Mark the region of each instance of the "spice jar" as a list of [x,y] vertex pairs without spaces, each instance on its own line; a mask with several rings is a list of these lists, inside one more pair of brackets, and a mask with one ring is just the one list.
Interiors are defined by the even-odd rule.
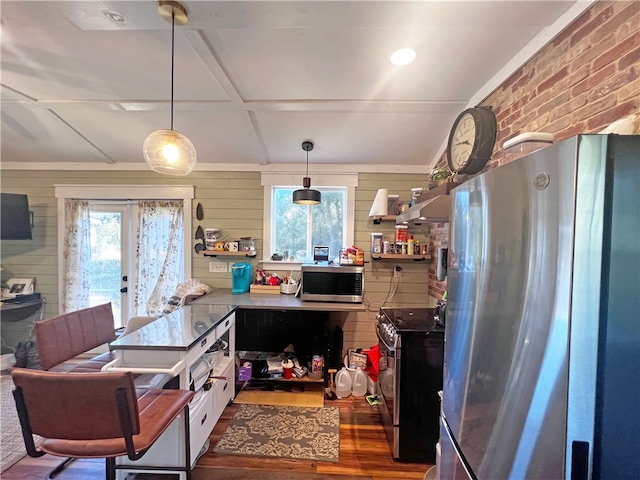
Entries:
[[397,225],[395,226],[396,234],[396,240],[395,238],[396,243],[399,243],[406,242],[408,237],[408,226],[406,225]]

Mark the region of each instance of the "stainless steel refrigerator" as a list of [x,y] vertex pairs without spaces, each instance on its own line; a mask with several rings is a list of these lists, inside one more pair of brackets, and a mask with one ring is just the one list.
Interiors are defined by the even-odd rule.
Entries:
[[441,479],[519,480],[524,479],[639,479],[640,471],[640,136],[579,135],[545,148],[469,180],[453,190],[448,267],[448,292],[443,395],[438,470]]

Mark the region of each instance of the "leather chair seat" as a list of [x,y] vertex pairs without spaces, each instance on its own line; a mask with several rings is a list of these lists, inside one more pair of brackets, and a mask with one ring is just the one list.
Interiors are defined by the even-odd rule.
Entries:
[[[183,472],[190,479],[191,456],[189,446],[189,404],[195,393],[187,390],[155,389],[135,389],[132,372],[98,373],[60,373],[14,368],[11,373],[15,388],[13,392],[26,450],[31,457],[38,457],[47,454],[68,458],[49,474],[49,478],[53,478],[75,458],[106,458],[106,479],[115,480],[118,469],[131,470],[128,465],[116,465],[116,457],[125,456],[134,461],[140,460],[173,421],[180,417],[183,430],[183,435],[173,434],[178,449],[181,441],[186,441],[181,465],[160,468],[178,473]],[[133,469],[152,469],[156,466],[139,463]],[[40,444],[35,446],[33,434],[43,437]]]

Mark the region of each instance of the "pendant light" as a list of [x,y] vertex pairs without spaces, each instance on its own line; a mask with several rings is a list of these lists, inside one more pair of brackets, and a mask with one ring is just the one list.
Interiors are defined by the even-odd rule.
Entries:
[[170,22],[172,27],[171,72],[171,124],[170,129],[163,129],[152,132],[144,141],[143,152],[146,163],[154,171],[169,175],[181,176],[189,174],[193,169],[197,160],[196,150],[191,142],[187,137],[173,129],[174,101],[174,71],[175,37],[175,25],[186,25],[188,18],[186,10],[179,2],[160,0],[158,4],[158,11],[161,17]]
[[306,151],[306,175],[303,179],[303,189],[299,189],[293,192],[293,204],[312,205],[319,204],[321,201],[321,192],[316,190],[310,189],[311,183],[308,173],[308,152],[313,149],[313,143],[308,141],[302,142],[302,149]]

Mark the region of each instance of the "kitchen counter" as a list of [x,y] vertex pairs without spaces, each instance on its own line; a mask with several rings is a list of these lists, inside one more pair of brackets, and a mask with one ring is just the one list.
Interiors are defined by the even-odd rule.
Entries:
[[235,311],[236,306],[230,303],[224,304],[217,302],[213,304],[202,304],[198,305],[190,304],[161,317],[137,330],[125,335],[110,343],[111,350],[161,350],[166,351],[171,350],[188,351],[198,344]]
[[232,294],[230,289],[215,289],[213,292],[203,296],[194,301],[191,305],[235,305],[240,309],[287,310],[357,312],[366,310],[364,305],[360,303],[347,303],[303,301],[294,295],[277,294],[258,294],[254,293],[236,294]]

